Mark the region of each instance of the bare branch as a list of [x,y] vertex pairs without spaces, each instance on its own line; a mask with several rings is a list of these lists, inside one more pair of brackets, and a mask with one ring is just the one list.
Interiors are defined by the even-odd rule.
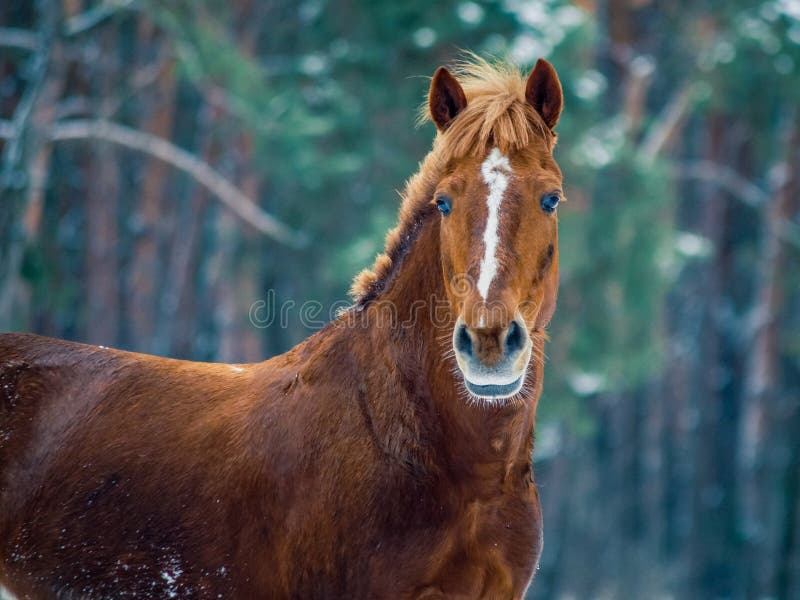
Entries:
[[0,47],[11,47],[31,51],[35,51],[39,49],[40,43],[40,37],[36,32],[28,30],[16,28],[0,28]]
[[718,186],[748,205],[754,207],[760,207],[768,201],[770,195],[728,166],[705,160],[700,160],[675,164],[672,168],[672,174],[676,177],[686,179],[693,179],[707,182]]
[[[76,119],[63,121],[54,124],[45,133],[51,142],[94,139],[105,141],[142,152],[163,161],[188,174],[214,194],[240,218],[261,232],[281,242],[294,247],[301,247],[307,244],[307,237],[304,233],[295,231],[259,207],[232,183],[212,168],[209,164],[190,153],[159,137],[104,120]],[[8,139],[14,137],[15,130],[12,124],[7,121],[0,121],[0,137]]]
[[651,127],[639,147],[639,155],[647,162],[652,162],[664,148],[674,136],[692,105],[695,87],[694,85],[684,85],[670,100],[662,111],[660,116]]
[[[671,168],[671,172],[674,177],[685,179],[692,179],[707,182],[720,187],[733,197],[751,207],[760,209],[772,200],[773,196],[785,183],[787,179],[783,174],[787,166],[784,162],[772,168],[774,175],[770,191],[765,191],[738,173],[730,167],[706,160],[700,160],[675,164]],[[800,228],[790,220],[784,218],[776,228],[776,234],[787,243],[800,248]]]

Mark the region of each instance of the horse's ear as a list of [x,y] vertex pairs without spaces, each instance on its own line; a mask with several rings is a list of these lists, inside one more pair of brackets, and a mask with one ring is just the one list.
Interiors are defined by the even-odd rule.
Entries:
[[562,88],[556,72],[552,65],[546,60],[540,58],[529,76],[526,85],[525,95],[527,100],[536,110],[550,129],[554,128],[561,113],[563,101]]
[[452,121],[467,105],[467,99],[461,86],[452,74],[444,67],[439,67],[435,73],[431,82],[428,99],[430,114],[432,119],[440,131],[444,131]]

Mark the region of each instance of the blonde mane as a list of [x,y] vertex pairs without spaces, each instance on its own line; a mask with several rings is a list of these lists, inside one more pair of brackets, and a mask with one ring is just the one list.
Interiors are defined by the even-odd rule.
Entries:
[[[397,226],[388,232],[383,253],[378,255],[371,269],[366,269],[357,275],[350,290],[356,307],[364,307],[384,290],[395,274],[400,263],[412,245],[426,217],[435,212],[431,201],[435,188],[448,164],[463,157],[482,155],[490,144],[506,155],[525,148],[535,141],[543,142],[551,151],[556,141],[556,134],[548,128],[541,117],[525,98],[526,79],[516,65],[503,61],[490,62],[469,53],[466,59],[456,63],[452,72],[462,87],[467,99],[467,105],[450,124],[444,132],[437,133],[431,151],[420,164],[419,171],[406,182]],[[419,123],[430,120],[428,99],[420,108]]]

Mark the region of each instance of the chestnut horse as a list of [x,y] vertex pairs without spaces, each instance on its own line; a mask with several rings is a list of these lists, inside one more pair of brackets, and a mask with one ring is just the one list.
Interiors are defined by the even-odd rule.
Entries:
[[263,363],[235,365],[185,362],[22,334],[0,335],[0,583],[19,598],[238,598],[301,599],[522,598],[536,568],[542,545],[540,505],[532,471],[534,415],[542,384],[544,330],[555,309],[558,279],[556,206],[562,197],[560,171],[552,156],[563,93],[551,64],[541,59],[526,79],[512,66],[472,59],[452,73],[441,67],[432,79],[426,107],[438,130],[432,149],[406,187],[397,227],[387,237],[385,253],[354,281],[354,305],[298,346]]

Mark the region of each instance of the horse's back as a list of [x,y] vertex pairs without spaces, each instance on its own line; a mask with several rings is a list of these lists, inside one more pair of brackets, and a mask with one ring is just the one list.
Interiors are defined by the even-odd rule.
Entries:
[[38,409],[44,401],[66,391],[79,381],[82,373],[101,371],[103,366],[120,359],[114,356],[115,351],[32,334],[18,333],[0,334],[0,425],[19,419],[16,414],[21,411],[30,417],[29,411]]
[[[0,334],[0,423],[6,430],[38,418],[49,423],[51,436],[56,423],[79,420],[84,427],[96,421],[106,427],[120,425],[129,431],[154,426],[161,428],[200,418],[203,411],[213,407],[216,398],[229,398],[236,391],[241,396],[246,387],[247,376],[239,366],[183,361],[77,343],[30,334]],[[244,375],[235,378],[237,371]]]
[[[11,417],[21,404],[23,389],[37,376],[45,376],[73,365],[88,353],[88,346],[32,334],[18,333],[0,333],[0,423],[4,422],[1,417]],[[32,400],[41,398],[47,391],[46,387],[33,385],[26,390],[25,398],[29,404]]]

